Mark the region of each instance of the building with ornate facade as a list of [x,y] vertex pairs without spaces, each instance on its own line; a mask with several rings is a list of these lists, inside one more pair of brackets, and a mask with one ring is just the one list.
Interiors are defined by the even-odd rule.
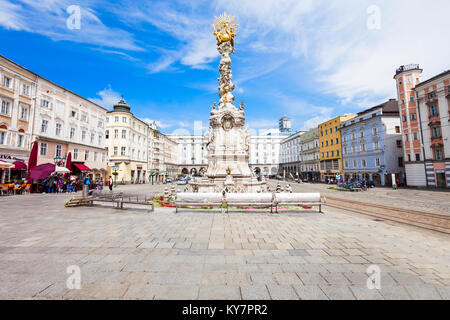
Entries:
[[108,168],[109,174],[113,176],[118,183],[139,183],[148,181],[148,133],[149,127],[145,122],[137,118],[131,113],[129,105],[122,98],[113,108],[113,110],[107,112],[107,122],[105,135],[107,146],[109,167]]
[[279,170],[280,174],[284,177],[291,178],[297,178],[300,176],[301,168],[301,164],[300,149],[301,151],[300,137],[306,132],[300,131],[286,137],[281,141],[280,148],[280,163]]
[[177,178],[175,177],[179,174],[178,165],[178,146],[177,142],[173,140],[166,135],[162,135],[163,139],[164,149],[163,147],[164,153],[164,172],[165,170],[167,176],[173,178]]
[[403,161],[402,137],[400,129],[400,120],[397,102],[394,98],[384,103],[366,110],[357,114],[355,118],[342,122],[340,130],[341,134],[342,146],[344,180],[348,180],[353,179],[358,180],[373,181],[376,185],[383,186],[388,186],[392,185],[392,175],[395,174],[395,180],[399,179],[403,182],[405,177]]
[[67,158],[69,151],[72,155],[72,173],[81,176],[87,174],[94,178],[106,178],[106,155],[104,135],[104,130],[106,115],[106,109],[51,81],[42,77],[0,55],[1,77],[0,97],[1,101],[0,124],[0,158],[6,158],[6,160],[19,160],[27,164],[32,143],[38,140],[39,146],[37,164],[55,163],[55,157]]
[[[18,161],[27,164],[32,140],[35,103],[38,76],[34,73],[10,60],[0,55],[0,150],[0,160],[13,163]],[[7,173],[6,170],[0,170],[0,177],[4,182]]]
[[346,121],[355,117],[355,115],[342,115],[318,125],[319,139],[320,167],[321,181],[336,179],[336,175],[342,175],[343,171],[342,157],[341,140],[340,127],[342,122]]
[[208,164],[207,157],[207,148],[206,148],[208,141],[207,137],[204,135],[169,135],[168,137],[172,140],[177,143],[178,147],[178,170],[180,174],[189,174],[193,175],[200,172],[206,172],[207,164]]
[[300,174],[301,178],[310,181],[320,181],[320,162],[319,139],[318,128],[313,128],[306,132],[300,136]]
[[420,78],[422,71],[418,65],[406,65],[397,69],[394,78],[397,84],[398,106],[401,116],[401,123],[405,160],[406,176],[408,186],[429,187],[450,187],[450,144],[449,140],[450,134],[449,126],[450,106],[450,71],[446,71],[422,82]]

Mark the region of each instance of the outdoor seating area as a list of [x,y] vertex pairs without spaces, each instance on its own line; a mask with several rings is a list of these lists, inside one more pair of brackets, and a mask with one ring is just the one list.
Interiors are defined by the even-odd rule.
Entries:
[[25,194],[29,194],[31,189],[31,184],[20,184],[22,185],[16,184],[1,184],[0,187],[0,195],[3,196],[10,195]]
[[218,207],[226,208],[227,213],[229,212],[229,208],[237,207],[238,208],[270,208],[270,212],[273,213],[273,208],[275,208],[275,213],[278,213],[279,206],[304,207],[308,207],[318,206],[320,213],[323,213],[321,207],[325,202],[325,198],[321,197],[321,193],[227,193],[223,194],[219,193],[178,193],[176,196],[175,201],[176,213],[181,208],[193,206]]

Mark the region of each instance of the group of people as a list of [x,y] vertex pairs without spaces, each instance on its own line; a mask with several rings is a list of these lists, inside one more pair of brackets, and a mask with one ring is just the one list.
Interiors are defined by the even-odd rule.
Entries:
[[[54,173],[42,181],[41,186],[44,188],[43,193],[61,193],[65,192],[67,193],[76,192],[82,189],[83,184],[87,186],[89,190],[103,190],[105,184],[102,178],[98,178],[93,182],[90,176],[85,177],[83,181],[78,180],[80,179],[73,177],[65,179],[63,175]],[[111,177],[108,178],[107,185],[111,191],[113,186],[113,181]]]
[[60,174],[52,174],[45,179],[41,184],[44,189],[43,193],[61,193],[66,192],[68,193],[73,192],[77,192],[81,187],[81,182],[77,179],[66,179]]

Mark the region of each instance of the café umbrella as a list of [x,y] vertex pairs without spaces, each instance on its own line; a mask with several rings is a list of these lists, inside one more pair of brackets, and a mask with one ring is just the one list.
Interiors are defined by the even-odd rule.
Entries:
[[28,178],[38,180],[47,178],[49,175],[55,171],[55,165],[50,163],[46,163],[48,164],[43,164],[38,166],[31,170],[31,172],[29,174]]

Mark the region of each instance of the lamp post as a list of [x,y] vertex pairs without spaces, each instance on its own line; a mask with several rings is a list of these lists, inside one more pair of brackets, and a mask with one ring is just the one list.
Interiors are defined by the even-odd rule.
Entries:
[[117,172],[119,168],[118,166],[112,166],[114,178],[114,185],[116,188],[117,184],[117,178],[118,172]]

